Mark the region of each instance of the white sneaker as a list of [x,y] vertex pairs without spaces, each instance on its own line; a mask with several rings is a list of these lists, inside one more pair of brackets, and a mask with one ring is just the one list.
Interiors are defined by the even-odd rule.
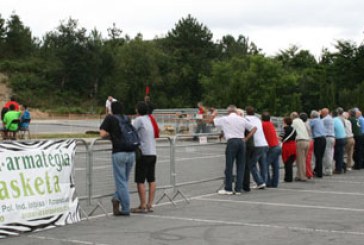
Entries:
[[263,189],[267,186],[265,185],[267,184],[263,183],[259,185],[255,188],[259,189]]
[[227,191],[224,189],[220,190],[218,192],[219,195],[231,195],[234,193],[231,191]]
[[243,193],[239,192],[234,192],[234,195],[241,195]]

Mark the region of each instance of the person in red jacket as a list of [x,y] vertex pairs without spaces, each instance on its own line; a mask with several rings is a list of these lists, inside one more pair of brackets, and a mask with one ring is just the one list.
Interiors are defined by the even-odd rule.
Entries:
[[[269,112],[263,112],[262,117],[262,125],[264,134],[269,147],[268,153],[267,153],[268,175],[268,180],[267,187],[270,187],[277,188],[279,183],[279,158],[281,154],[281,148],[278,140],[278,136],[275,128],[273,124],[270,120],[270,116]],[[273,167],[272,168],[272,174],[270,173],[269,166]]]
[[4,108],[10,109],[9,108],[11,107],[9,106],[13,104],[15,109],[13,110],[18,111],[19,111],[19,105],[16,101],[16,100],[15,96],[11,96],[10,99],[11,100],[7,102],[4,106]]

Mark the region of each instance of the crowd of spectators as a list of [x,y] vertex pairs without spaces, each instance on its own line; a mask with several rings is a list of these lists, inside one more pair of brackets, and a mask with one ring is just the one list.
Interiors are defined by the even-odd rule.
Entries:
[[[327,107],[320,110],[312,110],[310,114],[293,112],[288,116],[283,118],[283,128],[278,135],[268,112],[263,112],[260,118],[256,115],[253,107],[248,106],[245,111],[247,115],[244,115],[244,111],[231,104],[227,109],[227,116],[217,117],[217,110],[209,120],[221,128],[227,141],[226,152],[225,187],[217,193],[222,194],[241,194],[241,190],[250,191],[248,178],[253,177],[257,189],[272,188],[277,188],[279,184],[279,178],[280,158],[284,166],[284,182],[290,182],[295,181],[306,182],[316,178],[321,178],[335,174],[343,174],[349,171],[364,168],[364,119],[361,112],[357,107],[346,112],[340,107],[331,112]],[[234,190],[232,183],[234,161],[236,165],[236,181]],[[296,170],[294,174],[294,164]]]

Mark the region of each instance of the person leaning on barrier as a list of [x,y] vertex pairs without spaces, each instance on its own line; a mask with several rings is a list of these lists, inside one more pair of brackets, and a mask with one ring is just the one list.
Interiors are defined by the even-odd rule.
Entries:
[[299,115],[301,119],[304,122],[308,132],[311,139],[310,140],[308,153],[306,159],[306,177],[310,179],[313,177],[312,162],[314,160],[313,156],[314,150],[314,142],[312,138],[312,132],[311,127],[310,127],[307,113],[303,112]]
[[296,159],[296,133],[295,129],[291,126],[292,124],[292,119],[289,117],[285,117],[283,120],[283,131],[280,135],[280,137],[282,141],[282,161],[283,159],[285,173],[284,174],[284,181],[287,182],[292,182],[293,178],[293,164]]
[[358,160],[358,169],[360,169],[364,168],[364,118],[361,111],[357,108],[356,109],[356,115],[359,125],[359,139],[358,144],[360,145],[361,151],[360,157]]
[[323,159],[323,175],[326,176],[331,176],[333,173],[333,160],[334,154],[335,136],[334,129],[333,120],[330,114],[330,112],[328,108],[324,108],[322,109],[321,110],[321,115],[323,123],[325,128],[326,138],[326,144],[325,151]]
[[309,147],[310,138],[306,127],[303,121],[299,117],[298,113],[296,112],[292,112],[290,116],[292,120],[292,127],[295,129],[296,133],[296,151],[297,149],[296,163],[297,169],[296,174],[295,181],[307,181],[306,170],[306,158],[308,153]]
[[355,143],[353,156],[354,162],[354,166],[353,164],[352,169],[359,170],[360,168],[360,163],[362,159],[363,147],[362,149],[360,127],[358,120],[356,116],[357,109],[355,108],[354,108],[350,110],[350,115],[349,120],[351,123],[352,131],[354,138]]
[[314,145],[315,165],[314,172],[316,177],[322,178],[323,174],[323,167],[322,162],[326,147],[326,133],[325,128],[323,122],[320,118],[320,114],[317,110],[312,110],[310,115],[311,117],[310,124],[312,135],[312,137],[314,141]]
[[[268,179],[268,173],[267,154],[269,149],[268,144],[265,138],[261,120],[255,115],[255,110],[252,106],[248,106],[246,109],[247,114],[246,119],[247,121],[257,128],[256,132],[253,137],[254,139],[254,144],[252,158],[248,161],[251,173],[253,178],[257,185],[257,189],[265,189]],[[257,168],[259,164],[259,169]]]
[[[135,152],[130,150],[123,147],[123,141],[118,119],[113,115],[119,115],[124,116],[123,111],[123,107],[122,103],[118,101],[111,102],[111,109],[112,115],[107,115],[100,127],[100,137],[105,138],[110,137],[112,144],[112,160],[113,172],[116,190],[112,199],[113,209],[113,215],[119,215],[130,216],[130,197],[128,187],[128,183],[129,175],[134,163],[135,159]],[[122,208],[120,212],[120,203]]]
[[347,157],[346,164],[345,163],[347,171],[351,171],[353,166],[353,155],[355,143],[354,136],[352,130],[352,125],[350,120],[348,120],[349,116],[349,114],[348,112],[344,112],[342,118],[343,119],[345,123],[346,139],[345,153]]
[[[279,157],[281,154],[282,150],[279,143],[277,133],[275,128],[273,124],[270,119],[270,115],[269,112],[263,112],[262,115],[262,125],[264,134],[268,144],[269,148],[267,155],[267,167],[268,177],[267,186],[270,187],[277,188],[279,183]],[[272,176],[270,173],[269,167],[271,166],[272,168]]]
[[[137,184],[137,188],[139,196],[140,202],[139,206],[131,209],[131,213],[142,213],[153,212],[152,206],[154,199],[156,189],[155,172],[156,158],[157,160],[156,151],[156,144],[154,128],[150,117],[148,114],[148,104],[145,102],[138,102],[136,110],[137,110],[137,118],[133,121],[133,125],[137,131],[141,143],[139,155],[136,160],[135,175],[135,181]],[[149,184],[149,193],[148,200],[147,202],[146,195],[145,183],[146,179]]]
[[333,120],[334,124],[335,140],[334,152],[335,168],[334,173],[336,174],[340,174],[344,172],[342,171],[346,172],[346,166],[344,166],[344,156],[346,141],[346,135],[345,126],[344,122],[341,117],[344,111],[341,107],[340,107],[335,110],[334,114],[335,116]]
[[[233,194],[232,181],[233,183],[233,168],[234,160],[236,163],[236,175],[235,194],[241,194],[244,173],[245,163],[245,141],[252,137],[256,131],[256,127],[255,127],[243,118],[238,115],[237,116],[236,107],[237,106],[231,105],[227,107],[227,116],[211,118],[211,119],[215,126],[220,126],[224,132],[224,136],[227,141],[227,144],[225,154],[226,158],[225,175],[225,188],[218,191],[218,194],[225,195],[229,195]],[[251,132],[245,137],[245,129]]]
[[[251,174],[250,167],[248,163],[252,156],[253,156],[254,148],[254,138],[252,137],[245,141],[246,148],[246,152],[245,156],[246,164],[245,164],[243,180],[242,188],[244,191],[245,192],[249,192],[251,191],[250,184],[250,178]],[[242,117],[244,118],[244,112],[242,109],[238,108],[237,110],[237,114]],[[250,131],[246,130],[245,130],[245,135],[248,135]]]

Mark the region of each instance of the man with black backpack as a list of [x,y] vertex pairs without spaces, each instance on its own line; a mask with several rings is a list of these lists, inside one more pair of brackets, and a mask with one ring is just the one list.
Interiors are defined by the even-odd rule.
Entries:
[[[139,144],[139,141],[135,130],[132,126],[127,116],[123,114],[123,105],[118,101],[114,101],[111,105],[112,114],[106,116],[100,127],[100,136],[103,138],[110,137],[112,144],[112,158],[113,172],[116,189],[116,191],[112,199],[113,209],[113,215],[122,215],[126,216],[130,215],[130,198],[128,188],[129,175],[135,160],[135,151]],[[121,205],[121,212],[120,209],[120,203]]]

